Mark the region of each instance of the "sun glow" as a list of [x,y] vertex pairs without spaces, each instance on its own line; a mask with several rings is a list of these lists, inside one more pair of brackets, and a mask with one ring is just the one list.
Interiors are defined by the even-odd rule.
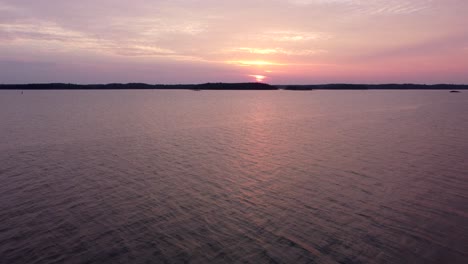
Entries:
[[256,81],[257,82],[261,82],[265,80],[266,78],[266,76],[260,75],[249,75],[250,77],[254,77]]
[[229,64],[235,64],[241,66],[268,66],[281,65],[285,65],[283,64],[268,61],[256,60],[242,60],[240,61],[228,61]]

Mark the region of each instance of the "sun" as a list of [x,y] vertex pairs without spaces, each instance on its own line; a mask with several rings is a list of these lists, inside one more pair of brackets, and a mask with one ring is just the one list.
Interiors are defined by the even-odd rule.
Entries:
[[248,75],[251,77],[255,78],[256,82],[263,82],[266,78],[266,76],[262,75]]

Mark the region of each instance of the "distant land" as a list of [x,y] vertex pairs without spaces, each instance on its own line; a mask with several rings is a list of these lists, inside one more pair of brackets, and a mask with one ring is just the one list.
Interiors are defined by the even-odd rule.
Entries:
[[429,85],[421,84],[330,84],[308,85],[273,85],[262,83],[216,83],[194,84],[177,84],[173,85],[157,84],[133,83],[122,84],[118,83],[104,84],[90,84],[86,85],[61,83],[44,83],[40,84],[0,84],[0,90],[108,90],[131,89],[145,89],[174,90],[261,90],[294,90],[298,91],[317,90],[468,90],[468,85],[442,84]]

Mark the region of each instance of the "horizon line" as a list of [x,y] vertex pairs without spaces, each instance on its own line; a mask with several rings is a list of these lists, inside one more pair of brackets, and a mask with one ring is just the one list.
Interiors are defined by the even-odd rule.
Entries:
[[135,82],[126,82],[90,83],[82,83],[60,82],[33,82],[29,83],[0,83],[0,86],[31,85],[63,85],[86,86],[91,86],[95,85],[99,86],[114,85],[138,85],[161,86],[180,86],[216,84],[221,85],[219,84],[231,85],[235,84],[237,85],[246,84],[278,86],[313,86],[336,85],[363,85],[370,86],[393,85],[407,85],[430,86],[436,86],[440,85],[453,86],[468,86],[468,83],[424,83],[402,82],[374,83],[357,83],[335,82],[326,83],[294,84],[293,83],[287,84],[272,84],[264,82],[213,82],[191,83],[157,83]]

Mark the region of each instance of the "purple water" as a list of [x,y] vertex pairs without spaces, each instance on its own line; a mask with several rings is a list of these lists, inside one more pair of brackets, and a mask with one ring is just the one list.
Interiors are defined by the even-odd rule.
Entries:
[[447,91],[321,91],[303,92],[281,91],[30,91],[0,91],[0,263],[346,263],[468,263],[468,93],[452,94]]

